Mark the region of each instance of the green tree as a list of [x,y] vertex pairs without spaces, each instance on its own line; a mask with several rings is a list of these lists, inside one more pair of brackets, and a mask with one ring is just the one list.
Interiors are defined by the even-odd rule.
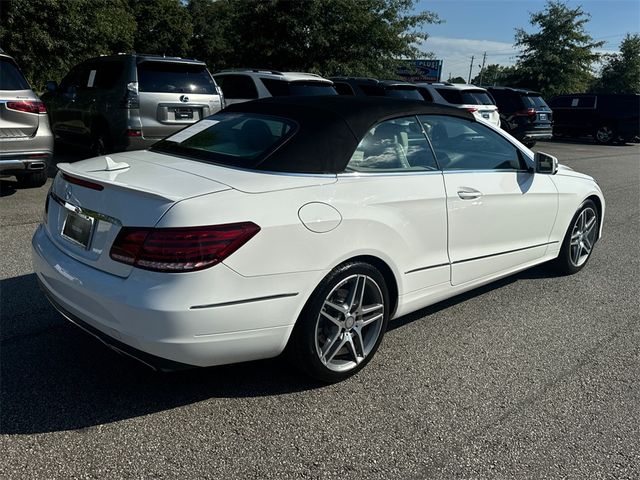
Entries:
[[459,84],[466,84],[466,80],[462,77],[458,76],[456,77],[451,77],[448,79],[447,80],[448,83]]
[[135,30],[135,22],[132,12],[125,0],[11,0],[2,2],[0,10],[0,46],[14,57],[34,88],[40,89],[47,80],[59,80],[72,66],[85,59],[94,56],[122,51],[129,51],[133,46],[133,34]]
[[[192,1],[188,4],[191,11],[209,12],[211,29],[203,29],[196,41],[206,53],[212,64],[228,67],[252,67],[308,71],[326,74],[393,76],[397,58],[415,58],[426,55],[415,45],[428,37],[421,29],[424,25],[439,21],[437,15],[431,12],[413,13],[417,0],[315,0],[297,1],[275,0],[221,0],[220,5],[206,7],[207,1]],[[224,41],[219,41],[220,48],[216,47],[207,50],[207,46],[220,39],[216,27],[224,31],[224,38],[233,39],[233,49],[226,48]],[[215,61],[210,55],[219,53],[224,59]],[[198,51],[192,48],[192,54],[197,55]]]
[[136,52],[172,56],[186,56],[189,51],[189,42],[192,36],[193,28],[191,17],[187,8],[181,0],[128,0],[134,13],[137,26],[134,37],[134,47]]
[[589,15],[583,11],[581,7],[571,8],[558,1],[549,1],[543,11],[531,14],[530,25],[539,27],[536,33],[528,33],[522,29],[516,29],[515,45],[522,50],[516,65],[520,77],[527,80],[527,86],[540,91],[547,97],[565,93],[586,91],[593,78],[592,67],[599,55],[593,50],[602,46],[605,42],[596,42],[585,32],[585,26],[589,20]]
[[232,29],[232,23],[235,13],[233,6],[228,0],[213,1],[209,0],[190,0],[187,7],[193,26],[193,33],[190,43],[189,56],[206,62],[208,66],[213,72],[233,64],[234,51],[236,44],[235,36]]
[[606,61],[602,69],[600,77],[596,83],[594,90],[606,93],[640,93],[640,34],[627,34],[621,43],[619,49],[620,53],[607,56]]

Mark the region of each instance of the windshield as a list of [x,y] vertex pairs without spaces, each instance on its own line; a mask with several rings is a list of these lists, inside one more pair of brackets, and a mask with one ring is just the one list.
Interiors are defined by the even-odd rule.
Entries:
[[0,90],[28,90],[31,88],[18,68],[13,63],[11,60],[4,58],[0,58]]
[[418,100],[424,100],[423,96],[419,92],[416,88],[408,86],[394,86],[392,87],[388,87],[385,89],[386,93],[386,96],[390,97],[407,99]]
[[254,168],[272,151],[294,133],[296,125],[293,121],[283,118],[260,115],[249,113],[223,113],[211,116],[186,128],[154,145],[151,150],[184,156],[211,163],[246,168]]
[[203,94],[216,94],[215,85],[209,73],[204,65],[198,64],[194,64],[147,61],[137,65],[139,88],[140,92],[184,93]]

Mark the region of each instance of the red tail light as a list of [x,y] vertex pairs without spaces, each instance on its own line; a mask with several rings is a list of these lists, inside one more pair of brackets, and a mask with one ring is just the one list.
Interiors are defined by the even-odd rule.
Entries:
[[478,111],[478,109],[474,107],[470,107],[466,109],[468,110],[467,111],[471,113],[473,113],[477,111]]
[[177,228],[147,228],[123,227],[116,238],[110,251],[110,256],[113,260],[148,270],[164,272],[187,272],[205,269],[221,262],[241,247],[260,231],[260,227],[251,222],[236,223],[212,226]]
[[6,105],[7,108],[12,110],[30,113],[43,114],[47,112],[44,103],[41,101],[35,101],[30,100],[26,101],[15,101],[7,102]]
[[63,179],[70,183],[82,186],[93,190],[102,191],[104,188],[104,186],[90,181],[70,176],[69,174],[63,173]]
[[527,116],[532,117],[536,116],[536,112],[534,108],[530,108],[522,110],[515,112],[516,117],[517,116]]
[[125,130],[125,136],[130,137],[141,137],[142,135],[142,131],[138,129],[129,129]]

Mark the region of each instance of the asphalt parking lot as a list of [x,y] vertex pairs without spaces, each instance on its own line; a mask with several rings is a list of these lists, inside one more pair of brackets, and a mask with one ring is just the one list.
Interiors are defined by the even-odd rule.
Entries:
[[[0,180],[1,317],[0,330],[0,478],[354,478],[405,479],[454,478],[640,478],[640,145],[599,146],[586,142],[540,142],[535,148],[558,156],[561,162],[597,178],[608,202],[603,236],[586,268],[577,275],[558,278],[542,266],[394,321],[372,363],[356,377],[336,385],[322,387],[296,374],[281,359],[159,375],[111,351],[64,321],[47,303],[37,287],[30,261],[30,238],[41,218],[46,189],[18,190],[12,180]],[[66,151],[58,160],[75,160],[81,157]]]

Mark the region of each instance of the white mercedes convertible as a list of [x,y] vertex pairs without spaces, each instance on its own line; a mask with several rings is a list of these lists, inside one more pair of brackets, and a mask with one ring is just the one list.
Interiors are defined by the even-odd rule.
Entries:
[[302,97],[238,103],[161,141],[150,149],[61,165],[47,197],[44,219],[32,238],[34,267],[45,294],[62,315],[115,349],[163,371],[189,366],[209,366],[273,357],[286,352],[300,369],[325,382],[339,381],[362,369],[374,356],[390,320],[537,264],[551,261],[560,274],[578,273],[586,264],[601,233],[605,204],[601,190],[591,177],[558,165],[554,156],[532,152],[510,136],[461,110],[426,103],[382,98]]

